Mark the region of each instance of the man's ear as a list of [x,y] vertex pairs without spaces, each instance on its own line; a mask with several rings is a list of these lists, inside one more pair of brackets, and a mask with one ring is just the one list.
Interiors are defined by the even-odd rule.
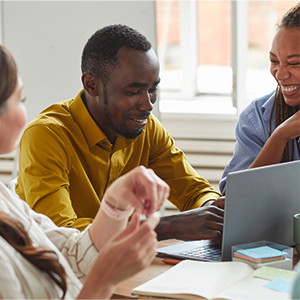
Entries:
[[98,91],[102,91],[101,87],[99,90],[99,85],[103,86],[101,80],[97,78],[91,74],[87,72],[84,72],[81,78],[83,86],[85,90],[90,96],[94,97],[98,96]]

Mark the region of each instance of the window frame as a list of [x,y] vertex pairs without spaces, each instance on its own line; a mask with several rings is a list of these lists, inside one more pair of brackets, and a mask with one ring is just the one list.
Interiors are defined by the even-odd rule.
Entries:
[[[162,96],[160,102],[171,98],[175,101],[181,101],[183,106],[185,100],[198,100],[205,102],[209,107],[210,95],[205,95],[205,100],[202,95],[198,96],[197,87],[198,45],[198,16],[197,12],[198,0],[181,1],[179,1],[180,9],[180,55],[181,65],[180,69],[182,74],[183,82],[182,87],[179,93],[171,93],[166,97],[168,93],[162,92]],[[233,84],[231,97],[233,110],[229,114],[235,117],[246,107],[247,103],[246,78],[247,64],[248,38],[248,1],[235,1],[231,0],[231,11],[232,27],[231,25],[232,38],[231,42],[232,46],[232,80]],[[163,111],[167,113],[166,109]],[[223,114],[218,112],[217,114]],[[184,54],[189,53],[189,55]]]

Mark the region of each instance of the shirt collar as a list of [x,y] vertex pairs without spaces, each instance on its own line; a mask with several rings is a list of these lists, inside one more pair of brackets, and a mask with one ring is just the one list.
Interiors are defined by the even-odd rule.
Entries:
[[267,99],[262,106],[263,117],[265,121],[268,121],[270,118],[272,108],[275,94],[276,91],[273,91],[273,92],[266,96],[265,96]]
[[[81,129],[85,137],[90,148],[91,148],[97,144],[105,142],[108,147],[113,147],[106,136],[98,126],[91,116],[86,107],[81,97],[85,89],[82,89],[75,98],[70,108],[73,117],[75,121]],[[125,148],[132,144],[136,139],[127,139],[123,136],[119,136],[116,140],[114,146],[115,150],[118,149]]]
[[89,113],[81,97],[84,91],[84,89],[82,89],[75,98],[70,108],[73,117],[75,121],[81,129],[85,137],[90,148],[102,141],[106,139],[108,141],[106,136],[105,135],[95,122]]

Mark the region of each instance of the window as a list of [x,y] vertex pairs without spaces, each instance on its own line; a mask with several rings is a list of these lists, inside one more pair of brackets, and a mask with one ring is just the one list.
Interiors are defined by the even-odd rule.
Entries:
[[269,67],[268,54],[276,28],[276,24],[287,10],[298,2],[296,1],[198,1],[194,0],[186,1],[176,1],[170,0],[164,1],[156,0],[157,20],[158,55],[161,67],[160,102],[160,108],[162,112],[207,112],[236,114],[255,98],[270,92],[276,88],[276,82],[269,73]]

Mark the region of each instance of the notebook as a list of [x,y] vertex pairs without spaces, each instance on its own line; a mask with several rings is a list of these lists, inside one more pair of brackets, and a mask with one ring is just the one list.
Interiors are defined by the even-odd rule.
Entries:
[[175,266],[139,286],[135,287],[132,292],[133,295],[151,296],[152,297],[182,299],[202,299],[227,300],[256,299],[260,300],[291,299],[290,291],[293,279],[295,275],[295,271],[281,269],[277,268],[265,267],[255,270],[247,264],[240,262],[216,262],[210,263],[199,261],[184,260]]
[[232,259],[231,246],[260,241],[264,240],[288,246],[293,246],[293,214],[300,212],[300,161],[295,161],[229,173],[227,179],[223,236],[222,244],[206,240],[185,242],[157,249],[158,257],[170,257],[182,259],[191,259],[209,261],[228,261]]

